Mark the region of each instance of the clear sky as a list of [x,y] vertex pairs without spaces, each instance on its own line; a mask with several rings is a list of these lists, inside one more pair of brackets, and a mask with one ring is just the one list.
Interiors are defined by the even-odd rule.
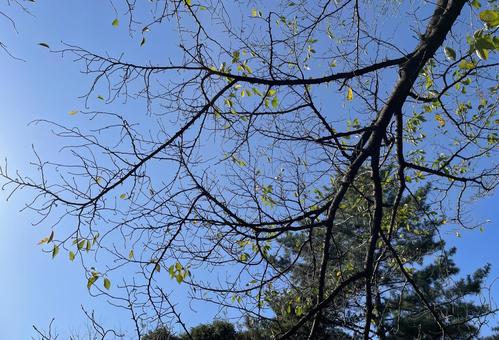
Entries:
[[[150,32],[146,46],[140,47],[140,34],[131,38],[125,26],[112,27],[111,23],[116,16],[113,8],[105,1],[52,0],[36,2],[32,7],[32,15],[23,14],[14,9],[6,9],[13,11],[16,19],[18,34],[13,30],[5,20],[0,20],[1,39],[14,55],[26,61],[19,61],[0,51],[0,159],[7,157],[10,171],[17,169],[30,173],[29,162],[34,159],[32,144],[43,156],[58,157],[58,144],[46,127],[27,124],[36,119],[48,119],[72,125],[78,117],[69,116],[68,111],[83,109],[84,104],[79,97],[87,90],[91,79],[80,74],[80,64],[76,63],[69,56],[62,58],[37,44],[44,41],[54,48],[61,47],[61,41],[76,44],[99,51],[119,52],[125,49],[130,57],[160,58],[175,45],[171,40],[165,39],[172,32]],[[37,218],[29,212],[18,212],[29,198],[29,192],[22,192],[6,203],[6,193],[2,191],[0,198],[0,266],[2,273],[0,284],[0,339],[28,339],[33,333],[31,325],[36,324],[43,329],[53,317],[58,329],[63,333],[84,327],[84,317],[79,306],[97,310],[95,314],[109,326],[128,328],[129,315],[108,306],[104,299],[89,297],[83,271],[76,263],[69,262],[66,257],[51,258],[49,254],[44,254],[36,242],[48,234],[44,224],[34,227],[30,224]],[[460,239],[449,229],[447,234],[448,244],[458,246],[456,261],[465,274],[488,262],[493,265],[490,282],[499,275],[499,252],[497,248],[499,237],[499,207],[496,196],[481,201],[469,210],[469,218],[478,221],[491,220],[482,231],[462,232]],[[194,314],[189,321],[191,325],[207,320],[207,313]],[[497,284],[492,294],[499,300],[499,288]],[[125,109],[131,112],[140,107],[128,105]],[[97,101],[91,105],[101,105]]]
[[[22,14],[14,8],[5,9],[15,14],[18,33],[14,32],[7,22],[0,20],[2,39],[8,46],[10,52],[26,62],[16,60],[0,52],[1,75],[0,80],[0,156],[2,160],[7,156],[10,170],[20,169],[28,175],[31,170],[28,163],[34,159],[32,144],[45,158],[58,158],[60,145],[46,126],[27,125],[35,119],[45,119],[72,124],[79,118],[68,115],[68,111],[84,109],[84,102],[79,98],[88,88],[90,79],[80,75],[80,66],[70,58],[50,53],[46,48],[39,46],[38,42],[46,42],[53,48],[62,47],[61,42],[76,43],[102,51],[119,51],[123,49],[145,55],[164,55],[168,45],[152,50],[149,45],[139,48],[140,38],[131,39],[125,26],[114,28],[111,23],[117,15],[108,2],[100,1],[67,1],[38,2],[32,6],[32,15]],[[96,315],[107,324],[117,328],[130,328],[129,315],[109,306],[104,299],[93,298],[89,296],[83,271],[76,262],[70,262],[65,254],[52,259],[50,254],[43,253],[37,242],[50,231],[48,222],[36,227],[31,226],[36,217],[29,212],[18,212],[29,198],[29,192],[22,192],[7,203],[5,192],[1,192],[0,205],[0,266],[2,273],[0,284],[0,339],[29,339],[33,334],[32,323],[45,329],[51,319],[55,318],[54,324],[62,335],[72,330],[85,330],[86,324],[80,305],[90,310],[96,309]],[[128,105],[127,110],[133,111],[135,107]],[[151,32],[150,39],[154,39],[155,32]]]

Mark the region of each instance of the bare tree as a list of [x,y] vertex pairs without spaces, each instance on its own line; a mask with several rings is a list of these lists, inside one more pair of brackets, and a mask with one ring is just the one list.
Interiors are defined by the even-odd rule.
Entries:
[[[28,4],[34,2],[34,0],[5,0],[0,3],[0,23],[6,22],[11,28],[14,32],[18,33],[18,31],[15,20],[12,18],[16,15],[13,13],[16,9],[21,11],[26,14],[30,14]],[[15,56],[8,48],[7,44],[4,40],[4,36],[0,36],[0,49],[14,59],[23,60]]]
[[[130,31],[142,37],[140,44],[146,44],[148,32],[165,26],[177,28],[178,40],[163,63],[128,61],[125,56],[100,55],[82,47],[67,45],[57,53],[73,55],[93,81],[85,98],[89,107],[96,96],[111,104],[117,100],[144,102],[145,115],[140,118],[111,112],[85,112],[89,126],[67,127],[45,120],[62,139],[69,163],[62,164],[43,160],[37,154],[38,179],[9,173],[5,164],[1,172],[9,190],[31,189],[35,195],[27,207],[40,215],[39,222],[56,220],[51,234],[43,241],[55,257],[62,249],[84,264],[91,294],[102,294],[131,312],[138,338],[142,335],[144,324],[176,323],[187,330],[167,276],[188,287],[190,298],[216,304],[222,309],[264,320],[268,318],[267,297],[291,284],[288,275],[293,264],[300,262],[300,251],[288,269],[278,268],[273,260],[283,251],[275,241],[287,233],[324,233],[321,243],[312,245],[322,253],[313,274],[317,288],[315,301],[304,308],[303,316],[279,338],[288,338],[310,323],[309,338],[313,340],[324,309],[346,294],[354,294],[363,311],[363,320],[350,328],[367,340],[378,333],[373,325],[377,271],[382,263],[401,273],[446,335],[447,322],[417,286],[396,247],[405,196],[418,200],[414,192],[421,184],[432,183],[431,203],[424,210],[428,220],[440,219],[443,213],[454,214],[448,221],[466,228],[474,227],[466,217],[466,202],[493,192],[497,182],[497,87],[496,60],[498,16],[496,5],[462,0],[414,1],[410,3],[358,1],[279,1],[262,4],[257,1],[152,1],[148,4],[129,0],[115,5],[126,14]],[[363,247],[363,267],[353,273],[346,271],[331,281],[330,252],[349,208],[352,215],[357,204],[344,200],[348,191],[355,191],[370,220],[370,237]],[[389,203],[384,197],[387,188],[395,188],[396,195]],[[360,176],[368,179],[368,185],[358,185]]]
[[[82,310],[87,322],[87,326],[85,330],[74,330],[70,336],[69,334],[69,340],[100,340],[108,338],[112,336],[115,339],[123,339],[125,335],[112,329],[107,329],[102,326],[102,323],[98,321],[95,316],[94,311],[90,312],[86,310],[82,305]],[[55,340],[60,338],[60,334],[55,330],[54,323],[55,319],[52,318],[46,330],[42,330],[34,324],[33,328],[37,337],[32,337],[33,339],[44,340]]]

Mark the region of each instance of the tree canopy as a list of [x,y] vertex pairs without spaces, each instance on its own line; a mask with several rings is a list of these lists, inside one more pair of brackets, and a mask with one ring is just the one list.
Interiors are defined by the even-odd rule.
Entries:
[[[499,15],[496,1],[460,0],[413,1],[307,0],[288,1],[154,0],[147,2],[115,0],[117,17],[110,20],[110,29],[126,24],[137,44],[169,44],[166,54],[156,59],[129,60],[125,51],[115,55],[77,46],[77,42],[55,47],[40,43],[55,54],[72,55],[91,82],[84,99],[88,109],[68,112],[79,121],[73,126],[43,120],[60,138],[66,157],[62,162],[35,155],[37,177],[28,177],[2,166],[0,173],[11,193],[24,188],[34,193],[27,207],[53,225],[40,244],[54,256],[64,256],[83,265],[90,294],[101,294],[130,312],[137,338],[142,338],[153,325],[173,325],[190,338],[207,331],[201,327],[188,331],[186,311],[179,312],[179,296],[215,306],[232,317],[246,318],[248,327],[260,327],[276,338],[358,337],[362,338],[455,337],[478,334],[485,317],[494,311],[491,306],[468,299],[480,292],[489,269],[488,265],[465,278],[452,279],[458,272],[450,251],[438,237],[446,223],[458,228],[479,228],[479,224],[466,218],[467,202],[493,193],[497,183],[497,59]],[[129,101],[142,106],[143,114],[120,113],[114,104]],[[156,30],[165,35],[162,41],[149,41],[149,34]],[[236,331],[223,323],[210,326],[221,332]],[[107,103],[109,110],[93,110],[94,102]]]

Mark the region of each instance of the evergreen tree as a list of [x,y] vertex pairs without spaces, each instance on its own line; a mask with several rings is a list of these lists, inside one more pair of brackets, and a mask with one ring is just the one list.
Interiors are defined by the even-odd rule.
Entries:
[[[190,333],[193,339],[198,340],[215,340],[222,339],[233,340],[237,339],[237,333],[234,325],[227,321],[220,320],[216,320],[210,324],[202,324],[191,329]],[[187,340],[191,338],[185,335],[181,337],[181,340]]]
[[163,326],[156,329],[150,332],[143,336],[142,336],[141,340],[179,340],[179,337],[175,336],[169,329]]
[[[439,319],[445,321],[445,334],[451,338],[464,339],[478,336],[478,318],[491,313],[490,307],[472,298],[479,294],[490,268],[488,264],[463,278],[456,279],[459,269],[452,259],[457,249],[445,250],[445,242],[438,238],[438,228],[445,222],[444,218],[431,211],[428,204],[429,186],[416,191],[413,196],[402,198],[393,230],[389,227],[396,192],[389,190],[384,192],[385,209],[384,213],[383,232],[398,256],[394,257],[390,250],[379,245],[381,250],[376,254],[378,262],[372,284],[372,292],[375,303],[372,320],[375,325],[373,336],[383,339],[401,339],[416,338],[427,339],[440,338],[444,332],[426,304],[429,304]],[[274,259],[276,265],[282,270],[290,269],[290,283],[267,300],[275,314],[275,322],[263,325],[270,333],[278,334],[291,327],[314,305],[317,292],[318,258],[321,250],[318,245],[323,244],[324,232],[288,233],[279,240],[283,250],[282,256]],[[365,249],[369,239],[372,215],[369,200],[369,180],[367,174],[357,184],[355,189],[349,191],[335,227],[335,238],[330,250],[329,272],[334,274],[327,278],[328,289],[334,289],[345,276],[363,270]],[[316,335],[317,339],[347,339],[359,336],[365,316],[363,283],[359,282],[347,290],[324,312]],[[307,339],[310,322],[307,327],[302,327],[293,338]],[[404,269],[416,286],[420,293],[409,283],[397,261],[401,261]],[[317,195],[326,195],[317,189]],[[303,221],[310,224],[315,221]]]

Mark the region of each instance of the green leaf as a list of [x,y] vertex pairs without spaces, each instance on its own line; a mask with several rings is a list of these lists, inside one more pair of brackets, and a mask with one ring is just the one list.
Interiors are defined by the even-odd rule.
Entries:
[[453,61],[456,59],[456,53],[453,49],[449,47],[445,47],[444,49],[444,53],[448,60]]
[[487,141],[489,145],[493,145],[497,143],[499,140],[498,136],[495,132],[491,132],[493,133],[488,134],[487,139]]
[[54,246],[52,252],[52,258],[55,258],[59,252],[59,246],[55,245]]
[[486,35],[481,35],[477,36],[475,40],[474,45],[476,49],[483,49],[492,50],[496,49],[496,43],[494,42],[494,38],[490,35],[488,34],[484,34]]
[[105,98],[101,95],[100,95],[96,97],[100,100],[105,100]]
[[69,259],[70,261],[74,261],[75,257],[75,253],[72,251],[70,251],[69,254]]
[[255,87],[256,88],[252,88],[252,91],[257,95],[261,97],[262,95],[262,94],[259,89]]
[[97,233],[93,236],[92,243],[92,245],[96,243],[100,235],[101,234]]
[[88,240],[86,240],[86,250],[87,252],[90,251],[91,247],[91,242]]
[[458,65],[459,68],[466,70],[473,69],[475,66],[476,65],[472,62],[466,60],[462,60]]
[[121,199],[127,199],[127,194],[123,193],[119,196],[120,198]]
[[129,253],[128,258],[130,260],[134,259],[134,252],[132,248]]
[[483,10],[479,15],[480,20],[481,20],[486,24],[488,28],[493,28],[499,25],[499,12],[495,10]]
[[184,0],[185,4],[189,7],[192,5],[192,1],[190,0]]
[[117,27],[119,26],[119,20],[120,19],[116,18],[112,21],[112,26]]
[[158,262],[155,266],[155,270],[156,272],[160,272],[161,271],[161,267],[159,263]]
[[232,161],[238,165],[242,167],[246,166],[247,164],[244,160],[240,159],[239,159],[234,155],[232,155]]
[[110,281],[108,278],[104,278],[103,285],[107,290],[109,290],[111,286],[111,282]]
[[54,235],[54,231],[52,231],[47,240],[47,244],[51,242],[53,239]]
[[471,2],[471,6],[477,9],[478,9],[482,6],[481,5],[479,0],[474,0]]
[[143,46],[144,45],[146,41],[145,37],[143,37],[141,41],[140,46]]
[[90,276],[87,282],[87,289],[90,289],[93,284],[98,280],[99,276],[97,273],[93,273],[91,277]]
[[246,62],[242,64],[243,67],[246,72],[250,74],[252,73],[252,70],[249,65]]
[[233,103],[231,99],[227,98],[225,99],[224,100],[224,104],[229,107],[232,107],[233,105]]
[[240,261],[245,262],[248,260],[249,256],[249,254],[245,252],[246,253],[242,253],[240,256]]
[[39,45],[46,48],[50,48],[48,44],[44,42],[41,42],[37,44]]
[[487,60],[489,55],[488,50],[484,49],[476,49],[475,52],[479,59],[480,58],[482,60]]
[[85,243],[85,240],[82,240],[78,242],[77,245],[77,249],[80,250],[84,247]]
[[273,108],[276,109],[278,106],[278,97],[276,96],[274,96],[271,102]]
[[236,63],[239,62],[240,58],[240,52],[238,51],[233,51],[232,54],[232,63]]

